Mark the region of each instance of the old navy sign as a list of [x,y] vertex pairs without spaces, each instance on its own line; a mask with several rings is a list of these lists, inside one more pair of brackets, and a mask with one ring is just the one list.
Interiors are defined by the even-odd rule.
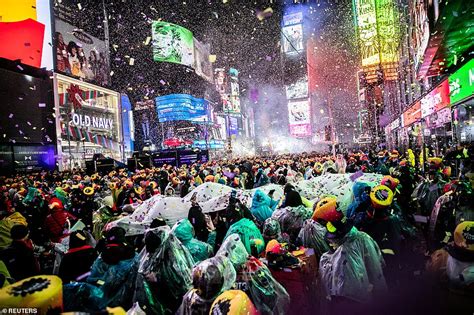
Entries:
[[89,127],[101,129],[105,129],[109,130],[113,129],[113,120],[111,119],[86,115],[74,113],[72,119],[73,124],[77,126],[85,127]]

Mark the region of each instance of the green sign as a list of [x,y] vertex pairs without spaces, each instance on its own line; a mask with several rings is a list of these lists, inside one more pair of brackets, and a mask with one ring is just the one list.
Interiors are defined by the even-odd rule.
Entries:
[[474,94],[474,59],[466,64],[453,74],[449,78],[449,87],[450,91],[451,103],[454,104]]
[[192,67],[194,63],[194,51],[193,36],[192,32],[185,28],[171,23],[159,21],[154,21],[152,24],[152,38],[153,60],[159,62],[168,62],[181,64]]

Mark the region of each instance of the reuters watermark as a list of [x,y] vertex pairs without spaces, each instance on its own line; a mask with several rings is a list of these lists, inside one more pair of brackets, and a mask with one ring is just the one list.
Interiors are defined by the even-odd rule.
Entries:
[[1,308],[0,311],[1,314],[37,314],[39,313],[37,308]]

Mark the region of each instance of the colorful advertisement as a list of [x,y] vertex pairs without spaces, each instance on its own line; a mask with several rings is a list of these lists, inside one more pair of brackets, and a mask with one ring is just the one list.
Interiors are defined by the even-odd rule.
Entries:
[[169,95],[161,96],[155,99],[156,106],[159,122],[175,121],[180,120],[186,120],[196,122],[204,122],[209,121],[208,112],[208,101],[204,99],[194,97],[187,94],[173,94]]
[[301,12],[297,12],[295,13],[283,15],[283,26],[293,25],[297,24],[301,24],[303,21],[303,13]]
[[284,26],[282,29],[282,46],[283,52],[289,55],[298,53],[304,51],[303,38],[303,29],[302,24],[295,24],[297,25]]
[[308,83],[306,75],[305,77],[292,84],[288,86],[286,86],[286,95],[287,99],[293,99],[304,98],[308,97]]
[[403,127],[405,127],[409,126],[420,119],[421,119],[421,103],[422,102],[418,101],[416,103],[406,110],[403,114],[403,120],[402,118],[403,123]]
[[50,1],[38,0],[2,0],[0,7],[0,43],[0,57],[12,60],[21,60],[22,63],[36,67],[46,68],[48,70],[53,69],[51,29],[51,20]]
[[228,118],[228,127],[229,131],[228,131],[230,136],[237,136],[238,134],[238,119],[235,117],[227,116]]
[[80,8],[73,2],[66,4],[71,1],[63,1],[54,6],[55,16],[55,28],[54,41],[56,65],[56,70],[61,73],[77,78],[83,79],[101,86],[106,86],[110,85],[110,76],[109,49],[105,41],[106,35],[102,27],[92,26],[88,24],[88,20],[91,10],[96,10],[92,7]]
[[426,1],[422,0],[415,0],[410,2],[410,15],[412,19],[412,24],[410,28],[411,32],[410,36],[411,38],[411,45],[415,53],[414,61],[415,63],[415,69],[417,69],[421,62],[428,44],[430,35],[429,23],[427,5]]
[[193,36],[192,32],[185,28],[175,24],[161,21],[154,21],[152,24],[152,38],[153,60],[157,62],[168,62],[182,64],[191,67],[194,65],[194,49]]
[[367,78],[370,83],[377,79],[375,72],[378,66],[381,65],[386,79],[392,80],[397,78],[396,65],[398,61],[399,33],[400,35],[398,10],[394,0],[353,0],[354,12],[355,12],[360,51],[362,62],[364,69],[368,74]]
[[473,95],[474,93],[474,59],[471,60],[457,71],[449,77],[449,81],[450,97],[451,103],[454,104],[460,101]]
[[210,48],[208,44],[203,44],[194,37],[194,64],[193,66],[197,75],[201,76],[201,77],[210,82],[213,83],[213,70],[211,62],[209,60]]
[[230,68],[229,70],[230,82],[230,92],[229,101],[225,104],[228,106],[224,106],[224,111],[228,113],[236,114],[240,114],[241,110],[240,101],[240,93],[238,79],[238,72],[235,68]]
[[433,90],[421,99],[421,117],[423,118],[428,116],[450,105],[450,101],[449,90],[449,85],[448,80],[445,80]]
[[289,101],[288,104],[289,121],[290,129],[290,134],[294,136],[311,136],[311,128],[310,109],[308,100],[302,100],[300,101]]
[[363,67],[371,66],[380,63],[380,56],[377,47],[377,26],[376,5],[375,0],[354,0],[354,4],[358,35],[360,43],[360,51]]

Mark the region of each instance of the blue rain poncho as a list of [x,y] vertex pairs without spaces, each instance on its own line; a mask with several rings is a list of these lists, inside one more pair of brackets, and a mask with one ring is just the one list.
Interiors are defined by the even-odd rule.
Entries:
[[387,288],[382,268],[384,261],[380,250],[377,244],[368,234],[358,231],[354,226],[343,238],[339,247],[334,251],[327,252],[321,256],[319,267],[321,280],[326,296],[344,297],[359,302],[369,302],[374,297],[385,292]]
[[194,229],[191,223],[188,219],[184,219],[177,222],[174,226],[172,232],[183,244],[189,251],[194,260],[195,265],[196,264],[208,258],[213,255],[213,250],[211,246],[204,242],[198,240],[194,238]]
[[252,213],[256,218],[259,222],[263,222],[270,217],[277,206],[279,201],[273,199],[261,190],[257,188],[254,195],[252,200],[252,204],[250,209]]

